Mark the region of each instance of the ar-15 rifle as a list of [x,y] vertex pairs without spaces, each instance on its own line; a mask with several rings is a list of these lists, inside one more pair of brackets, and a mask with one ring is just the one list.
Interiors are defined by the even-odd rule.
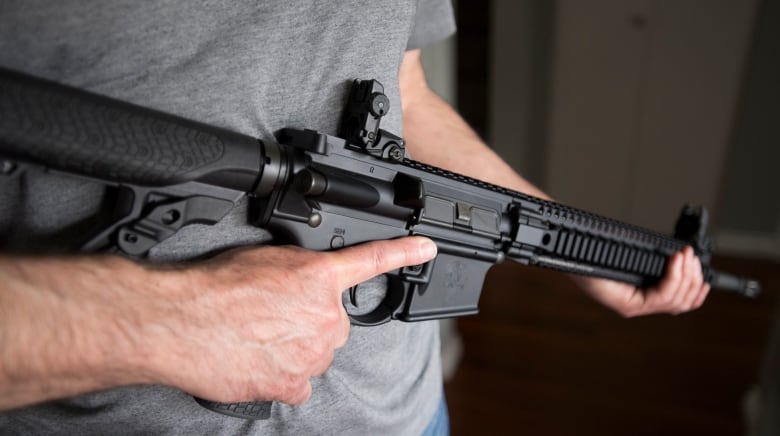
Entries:
[[[349,315],[354,325],[371,326],[394,320],[412,322],[477,313],[482,284],[489,267],[508,258],[520,263],[620,281],[644,287],[656,283],[663,275],[669,255],[691,244],[701,261],[705,280],[715,288],[752,297],[760,292],[759,283],[711,268],[712,243],[706,234],[707,212],[701,207],[684,207],[672,237],[527,195],[404,158],[404,140],[379,128],[380,121],[390,107],[380,82],[355,80],[343,118],[339,138],[309,130],[282,129],[274,143],[14,72],[0,69],[0,151],[4,172],[11,173],[17,165],[32,165],[94,179],[122,189],[121,212],[84,242],[81,250],[119,253],[142,258],[149,250],[190,223],[216,224],[245,194],[251,196],[248,224],[269,229],[277,240],[316,250],[330,250],[374,240],[421,234],[436,241],[438,257],[424,265],[402,268],[389,274],[389,288],[383,301],[367,315]],[[252,402],[225,404],[199,400],[205,407],[230,415],[255,419],[268,418],[271,402]]]

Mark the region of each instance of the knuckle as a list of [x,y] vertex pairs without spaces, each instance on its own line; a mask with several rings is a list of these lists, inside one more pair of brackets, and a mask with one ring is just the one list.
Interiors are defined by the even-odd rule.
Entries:
[[668,292],[663,292],[663,293],[659,295],[659,304],[665,307],[667,307],[673,305],[675,296],[676,293],[670,289]]
[[329,365],[334,357],[334,351],[333,340],[318,337],[301,344],[301,350],[299,354],[299,360],[301,367],[301,372],[310,375],[315,372],[324,365]]
[[347,316],[344,316],[341,321],[341,327],[339,333],[335,337],[334,348],[341,348],[347,343],[351,329],[351,325],[349,320]]
[[688,301],[689,289],[687,288],[678,290],[671,303],[673,307],[678,308],[685,306],[687,299]]
[[318,346],[316,350],[312,350],[305,358],[302,358],[300,364],[307,377],[315,375],[318,369],[321,368],[326,360],[327,353],[324,346]]
[[330,367],[334,359],[335,355],[334,351],[331,350],[325,357],[321,360],[319,365],[313,368],[312,372],[312,376],[319,376],[325,373]]
[[327,255],[320,255],[321,253],[304,252],[306,253],[300,253],[300,258],[299,265],[301,265],[301,270],[304,272],[314,276],[319,276],[326,272],[329,272],[333,270],[335,266],[332,257]]
[[325,290],[338,290],[340,280],[339,273],[340,269],[338,267],[337,262],[338,261],[331,256],[326,255],[324,256],[316,256],[312,258],[307,266],[307,271],[308,273],[307,280],[311,280],[312,283],[319,283],[327,289]]
[[296,387],[291,398],[290,403],[294,405],[300,405],[306,402],[311,397],[312,391],[311,383],[307,380],[303,381],[300,385]]
[[342,329],[345,316],[345,310],[340,300],[336,300],[335,298],[329,298],[328,301],[323,303],[320,319],[321,328],[328,332],[340,332]]
[[383,248],[376,248],[371,255],[371,265],[374,271],[378,272],[383,271],[387,262],[388,256],[386,250]]
[[285,402],[298,400],[301,396],[301,391],[308,382],[308,378],[304,378],[298,375],[286,374],[277,378],[277,385],[275,389],[278,394],[275,396],[280,400]]

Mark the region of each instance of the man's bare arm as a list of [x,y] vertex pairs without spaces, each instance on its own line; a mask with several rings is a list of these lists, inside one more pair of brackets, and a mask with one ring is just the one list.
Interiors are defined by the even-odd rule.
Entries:
[[32,257],[0,256],[0,410],[117,386],[152,383],[170,385],[206,399],[229,402],[263,399],[300,405],[311,395],[310,377],[323,374],[332,362],[334,350],[346,343],[350,325],[340,297],[344,289],[382,273],[403,266],[421,264],[435,256],[436,246],[426,238],[413,237],[387,241],[378,241],[327,253],[292,247],[245,248],[229,251],[206,262],[179,268],[163,268],[141,265],[116,256]]
[[451,106],[429,88],[419,59],[420,53],[418,49],[406,53],[399,73],[405,138],[410,152],[414,159],[498,185],[515,189],[528,194],[543,198],[549,198],[546,194],[515,172],[505,161],[486,145]]

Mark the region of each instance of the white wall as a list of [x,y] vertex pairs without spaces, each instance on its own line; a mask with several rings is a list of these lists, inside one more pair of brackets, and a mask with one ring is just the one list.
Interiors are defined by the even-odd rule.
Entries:
[[[749,168],[765,168],[774,155],[765,145],[756,145],[749,154],[733,141],[735,124],[740,111],[758,4],[758,0],[560,0],[553,2],[534,0],[494,0],[494,15],[490,138],[496,149],[521,173],[542,186],[559,201],[668,233],[683,203],[705,204],[714,216],[711,232],[717,236],[718,252],[780,257],[780,194],[750,173]],[[777,222],[776,230],[747,233],[739,228],[766,221]],[[545,49],[550,55],[547,81],[539,75],[546,70],[535,63],[543,62]],[[546,21],[540,3],[551,10],[553,19]],[[552,30],[548,36],[538,30],[540,21]],[[763,173],[761,179],[779,181]],[[761,201],[762,207],[747,207]],[[718,212],[727,215],[719,221]]]

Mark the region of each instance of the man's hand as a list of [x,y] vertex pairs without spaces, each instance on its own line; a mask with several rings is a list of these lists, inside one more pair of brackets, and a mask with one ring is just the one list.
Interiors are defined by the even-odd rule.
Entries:
[[583,290],[596,300],[625,317],[629,317],[657,313],[678,314],[697,309],[702,305],[710,289],[710,285],[703,280],[701,266],[691,247],[687,247],[680,252],[674,254],[669,260],[664,278],[656,286],[646,289],[641,289],[622,283],[609,280],[588,278],[579,276],[573,278],[580,284]]
[[163,381],[205,398],[226,402],[252,399],[277,400],[291,404],[302,404],[311,394],[310,377],[323,374],[331,364],[335,350],[346,343],[350,326],[342,301],[342,290],[399,267],[423,263],[435,256],[435,244],[424,238],[408,238],[391,241],[378,241],[329,253],[318,253],[294,247],[235,250],[221,255],[205,266],[189,272],[197,284],[172,310],[184,310],[187,314],[180,328],[183,333],[162,332],[161,342],[168,342],[194,370],[191,374],[182,373],[180,364],[168,361],[168,350],[158,357],[159,365],[169,378]]
[[0,410],[115,386],[145,383],[173,385],[197,396],[216,401],[276,400],[292,404],[304,403],[311,395],[310,377],[322,374],[331,364],[335,350],[346,343],[350,326],[341,301],[342,290],[375,276],[405,266],[423,263],[435,256],[436,246],[428,239],[415,237],[386,241],[377,241],[332,252],[315,252],[293,247],[263,247],[232,250],[204,263],[175,268],[147,267],[111,255],[67,258],[0,258]]

